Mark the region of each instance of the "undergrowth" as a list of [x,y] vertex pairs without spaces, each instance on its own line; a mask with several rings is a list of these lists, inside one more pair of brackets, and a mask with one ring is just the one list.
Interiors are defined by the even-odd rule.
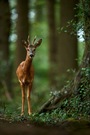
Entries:
[[[78,85],[77,89],[70,98],[66,99],[59,103],[56,109],[53,109],[53,110],[46,113],[36,114],[32,114],[31,119],[32,121],[44,123],[51,124],[56,124],[68,119],[78,119],[76,120],[84,119],[88,119],[89,121],[90,117],[90,68],[88,67],[84,68],[81,68],[80,72],[81,76],[80,81]],[[59,92],[58,92],[59,94],[61,93]]]
[[50,125],[54,124],[54,125],[68,119],[75,119],[79,120],[83,118],[84,119],[90,119],[90,82],[89,84],[90,76],[90,69],[88,68],[82,68],[81,71],[81,79],[79,83],[79,87],[77,89],[77,93],[75,93],[69,98],[64,100],[58,104],[57,108],[45,113],[37,114],[39,113],[33,113],[33,114],[29,116],[25,114],[25,116],[20,117],[20,111],[21,109],[18,104],[14,104],[12,105],[8,104],[6,105],[5,103],[1,102],[0,113],[0,117],[2,117],[9,120],[13,122],[19,121],[23,121],[26,120],[32,122],[39,123],[52,124]]

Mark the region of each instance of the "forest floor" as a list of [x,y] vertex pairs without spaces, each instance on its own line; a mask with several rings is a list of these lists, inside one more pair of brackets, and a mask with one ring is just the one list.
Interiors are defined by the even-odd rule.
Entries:
[[16,135],[29,135],[27,134],[32,135],[90,135],[90,122],[79,120],[81,121],[65,121],[56,126],[56,125],[54,126],[50,125],[52,126],[48,125],[49,126],[45,125],[41,124],[42,125],[38,124],[40,125],[34,123],[30,123],[30,121],[25,121],[27,120],[20,122],[12,122],[4,120],[0,120],[0,135],[13,135],[11,134]]

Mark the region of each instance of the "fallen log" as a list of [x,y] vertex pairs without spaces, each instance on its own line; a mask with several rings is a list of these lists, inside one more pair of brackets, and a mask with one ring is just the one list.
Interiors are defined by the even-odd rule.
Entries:
[[45,103],[44,104],[40,109],[38,112],[39,113],[43,113],[49,111],[53,109],[55,109],[57,104],[61,102],[60,101],[64,100],[65,99],[70,97],[73,93],[71,86],[72,87],[73,87],[73,83],[72,81],[69,87],[65,87],[62,89],[60,90],[62,91],[58,91],[56,95],[53,96]]

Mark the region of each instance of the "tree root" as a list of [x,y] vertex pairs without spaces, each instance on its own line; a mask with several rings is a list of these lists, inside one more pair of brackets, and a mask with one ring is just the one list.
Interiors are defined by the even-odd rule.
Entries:
[[73,83],[70,83],[72,84],[68,87],[65,87],[60,91],[57,92],[57,94],[51,97],[40,109],[38,113],[42,113],[53,110],[53,109],[57,108],[57,104],[61,102],[60,101],[64,100],[65,99],[70,97],[73,93],[72,89],[71,88],[71,87]]

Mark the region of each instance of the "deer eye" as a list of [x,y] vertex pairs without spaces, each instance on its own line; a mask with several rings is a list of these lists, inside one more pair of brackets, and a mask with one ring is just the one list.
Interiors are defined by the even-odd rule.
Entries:
[[27,48],[27,51],[29,51],[29,48]]
[[35,48],[33,48],[33,51],[35,51]]

